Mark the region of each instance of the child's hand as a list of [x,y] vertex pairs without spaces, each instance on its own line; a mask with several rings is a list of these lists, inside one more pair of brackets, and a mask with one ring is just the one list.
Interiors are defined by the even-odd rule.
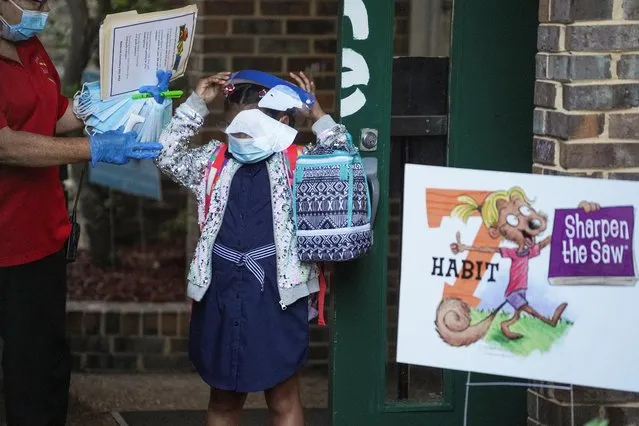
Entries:
[[208,106],[216,99],[220,92],[227,83],[231,73],[229,72],[221,72],[211,76],[200,79],[195,90],[195,91],[204,101]]
[[[314,81],[308,78],[303,72],[295,73],[291,72],[290,75],[295,81],[300,88],[310,93],[315,96],[315,90],[316,90]],[[314,122],[318,121],[322,117],[327,114],[323,110],[316,98],[314,105],[310,111],[305,110],[304,115],[309,118]]]

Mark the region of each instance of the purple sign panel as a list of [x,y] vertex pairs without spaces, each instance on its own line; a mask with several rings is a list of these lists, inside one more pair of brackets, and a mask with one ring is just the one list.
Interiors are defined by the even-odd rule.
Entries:
[[587,213],[582,209],[556,209],[552,234],[549,273],[550,282],[557,285],[570,284],[632,285],[636,283],[636,274],[633,245],[634,237],[634,208],[628,206],[602,208],[596,212]]

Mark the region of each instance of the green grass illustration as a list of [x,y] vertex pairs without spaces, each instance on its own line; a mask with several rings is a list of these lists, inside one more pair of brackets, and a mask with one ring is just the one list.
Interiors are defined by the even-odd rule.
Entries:
[[[505,337],[501,331],[500,324],[504,321],[508,320],[511,316],[507,313],[499,312],[496,317],[484,339],[487,342],[519,356],[527,356],[538,350],[542,353],[548,352],[554,343],[556,343],[570,328],[573,324],[569,321],[561,319],[556,328],[551,327],[539,320],[523,314],[519,321],[509,328],[510,330],[523,335],[522,339],[514,340],[510,340]],[[490,312],[475,310],[471,310],[471,323],[474,324],[480,321],[487,316]]]

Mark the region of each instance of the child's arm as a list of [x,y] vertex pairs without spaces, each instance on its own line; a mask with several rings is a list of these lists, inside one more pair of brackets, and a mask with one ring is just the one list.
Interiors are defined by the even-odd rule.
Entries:
[[208,107],[220,93],[221,89],[227,81],[230,74],[229,72],[222,72],[208,77],[202,78],[198,83],[194,92],[185,103],[178,107],[169,125],[163,132],[160,138],[160,142],[164,147],[159,156],[155,161],[160,170],[166,174],[173,180],[189,189],[195,194],[199,201],[203,200],[205,187],[203,183],[205,169],[211,156],[220,143],[216,141],[197,148],[188,148],[188,142],[199,130],[203,126],[204,120],[209,112]]
[[[335,122],[331,116],[325,113],[317,100],[311,110],[306,112],[307,117],[313,121],[312,130],[317,138],[317,144],[326,146],[335,143],[342,144],[346,143],[348,131],[344,126]],[[308,78],[302,71],[298,73],[290,73],[290,75],[300,88],[314,95],[315,95],[315,84],[313,80]]]
[[184,104],[178,107],[170,123],[163,132],[160,138],[160,142],[164,147],[155,162],[159,169],[177,183],[189,189],[199,198],[201,190],[205,167],[217,144],[210,143],[201,147],[192,148],[188,146],[190,140],[200,129],[208,112],[206,104],[197,93],[193,93]]

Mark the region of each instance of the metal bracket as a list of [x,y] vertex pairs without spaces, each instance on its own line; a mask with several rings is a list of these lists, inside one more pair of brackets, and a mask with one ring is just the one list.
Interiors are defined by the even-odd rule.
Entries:
[[391,116],[391,136],[440,136],[448,134],[448,117],[444,115],[445,116]]

